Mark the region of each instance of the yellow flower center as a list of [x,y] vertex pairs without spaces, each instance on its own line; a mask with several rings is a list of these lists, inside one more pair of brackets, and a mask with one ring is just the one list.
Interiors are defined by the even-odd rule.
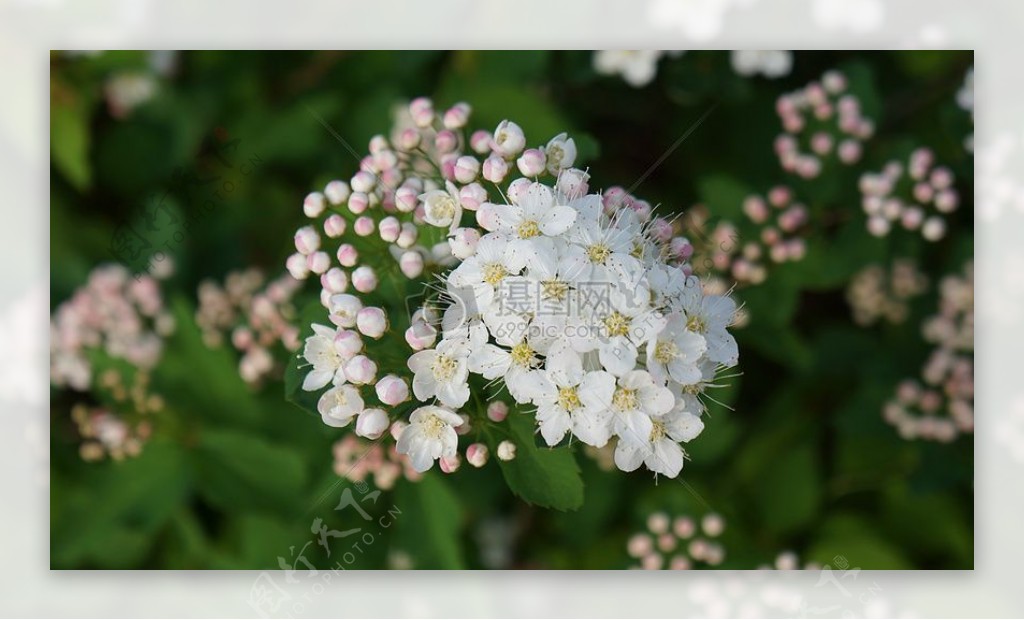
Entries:
[[567,387],[565,388],[561,388],[558,393],[558,404],[563,409],[570,412],[581,406],[581,402],[578,395],[577,388],[573,387]]
[[695,315],[688,318],[686,325],[687,329],[696,333],[702,334],[707,331],[707,324],[704,318],[698,315]]
[[484,281],[492,286],[496,286],[508,273],[505,267],[499,263],[491,263],[484,266],[483,273]]
[[533,360],[534,352],[530,346],[524,341],[511,348],[510,355],[514,364],[526,367],[530,366]]
[[437,355],[431,367],[433,375],[436,381],[443,382],[449,381],[455,374],[457,367],[457,362],[449,356],[443,355]]
[[652,419],[652,428],[649,439],[652,443],[665,437],[667,433],[664,423],[660,420],[656,419]]
[[620,336],[626,336],[628,333],[630,322],[629,318],[617,311],[613,311],[609,316],[604,319],[604,324],[609,336],[613,337]]
[[672,341],[659,341],[655,348],[654,356],[655,360],[662,364],[667,364],[678,356],[678,348]]
[[605,243],[598,243],[589,246],[587,249],[587,254],[590,262],[603,265],[611,253],[611,249]]
[[568,292],[569,287],[568,283],[554,279],[541,282],[541,289],[543,294],[546,298],[560,300],[564,299]]
[[449,197],[440,197],[435,203],[433,207],[434,214],[441,219],[445,219],[454,216],[456,209],[455,203],[453,199]]
[[433,415],[422,422],[422,432],[429,437],[435,439],[440,438],[445,424],[438,416]]
[[517,231],[520,238],[527,239],[537,236],[541,233],[538,223],[528,219],[520,224]]
[[614,394],[612,399],[612,403],[619,411],[629,411],[637,409],[639,404],[639,399],[636,390],[622,388],[618,388]]

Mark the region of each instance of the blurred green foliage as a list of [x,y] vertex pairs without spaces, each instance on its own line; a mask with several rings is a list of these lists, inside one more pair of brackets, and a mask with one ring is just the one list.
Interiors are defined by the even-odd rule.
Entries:
[[[916,375],[928,352],[918,325],[935,307],[935,289],[916,303],[903,326],[854,326],[843,292],[852,275],[870,263],[888,264],[894,257],[913,257],[935,282],[973,256],[973,162],[961,144],[972,122],[953,100],[973,56],[957,52],[797,52],[792,74],[779,80],[741,78],[732,71],[727,52],[693,52],[663,62],[656,82],[639,90],[594,72],[589,52],[182,52],[172,72],[157,77],[157,94],[121,119],[105,106],[104,84],[121,72],[153,72],[146,52],[110,52],[84,58],[55,53],[51,61],[51,299],[54,306],[67,299],[95,265],[110,260],[109,243],[116,226],[141,220],[144,205],[166,197],[175,216],[197,218],[188,235],[171,243],[177,270],[164,292],[178,319],[154,388],[166,397],[169,422],[136,459],[85,464],[68,411],[79,395],[51,391],[51,567],[56,568],[276,568],[300,554],[318,566],[335,565],[351,539],[335,540],[331,559],[315,542],[314,519],[337,531],[365,523],[352,511],[333,510],[347,488],[379,528],[347,567],[382,568],[403,553],[416,568],[487,567],[487,529],[503,523],[514,567],[613,568],[629,565],[624,543],[652,511],[699,514],[709,508],[727,517],[725,568],[754,568],[786,548],[824,564],[841,555],[860,568],[971,568],[973,564],[973,448],[970,435],[948,445],[904,441],[881,419],[881,407],[901,378]],[[333,472],[331,446],[340,433],[285,401],[280,382],[254,392],[240,378],[232,351],[206,348],[193,321],[198,281],[254,264],[277,274],[291,248],[291,232],[302,222],[301,199],[309,190],[352,174],[358,165],[345,143],[361,153],[370,137],[391,127],[393,107],[417,95],[431,95],[441,106],[465,100],[474,107],[473,127],[491,128],[506,117],[519,122],[533,141],[570,131],[596,184],[628,186],[650,172],[636,193],[670,214],[703,202],[716,218],[738,218],[743,197],[785,181],[811,209],[812,218],[832,217],[809,241],[805,260],[774,267],[766,283],[737,292],[752,320],[739,331],[742,373],[718,392],[705,433],[688,447],[691,456],[680,481],[602,471],[578,449],[521,449],[516,469],[496,462],[447,477],[434,470],[418,483],[404,482],[373,500]],[[841,167],[808,182],[784,176],[771,149],[779,127],[775,99],[838,66],[879,128],[859,166]],[[907,235],[876,239],[865,232],[856,177],[919,145],[928,145],[954,171],[965,206],[953,215],[950,235],[933,245]],[[183,191],[174,181],[181,171],[201,177],[223,173],[234,187],[213,212],[203,212],[204,190]],[[219,168],[211,143],[225,136],[239,140],[232,161],[250,170]],[[653,172],[650,166],[710,107],[717,106],[704,123]],[[531,429],[511,424],[506,431],[528,440]],[[550,483],[538,492],[534,478]]]

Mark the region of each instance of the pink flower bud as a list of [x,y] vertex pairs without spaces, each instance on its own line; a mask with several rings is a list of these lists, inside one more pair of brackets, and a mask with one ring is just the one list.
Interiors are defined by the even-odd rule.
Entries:
[[391,374],[384,377],[377,382],[375,388],[378,399],[384,404],[394,406],[406,401],[409,397],[409,387],[405,380],[395,375]]
[[372,191],[376,185],[376,176],[370,172],[364,171],[358,171],[352,178],[350,184],[354,192],[364,193],[368,193]]
[[408,248],[415,244],[418,238],[418,227],[414,224],[410,222],[406,222],[402,224],[401,231],[397,240],[397,245],[402,248]]
[[325,202],[325,198],[323,194],[319,192],[312,192],[305,197],[303,205],[303,210],[306,216],[310,218],[317,218],[323,212],[326,207]]
[[368,293],[376,289],[378,283],[378,279],[374,270],[369,266],[364,265],[355,269],[352,274],[351,279],[353,287],[359,292],[364,293]]
[[956,210],[958,203],[958,195],[955,191],[948,189],[940,190],[935,197],[935,206],[937,210],[943,213],[948,213]]
[[692,256],[694,249],[693,245],[685,237],[674,237],[670,243],[670,248],[671,254],[681,261],[687,260]]
[[725,528],[725,521],[720,515],[713,513],[709,513],[702,518],[701,526],[705,534],[711,537],[716,537],[722,534]]
[[415,125],[421,128],[425,128],[431,125],[434,119],[434,113],[433,104],[431,100],[425,97],[421,97],[413,100],[410,104],[409,111]]
[[536,177],[545,171],[546,167],[546,157],[544,151],[534,148],[525,150],[517,161],[517,166],[521,173],[526,177]]
[[921,203],[926,203],[930,202],[934,194],[934,190],[932,186],[925,182],[917,182],[913,188],[913,195],[915,200]]
[[447,474],[455,473],[461,465],[461,458],[457,453],[452,457],[445,457],[443,456],[439,458],[439,466],[442,471]]
[[880,215],[873,215],[868,218],[867,228],[870,234],[877,237],[884,237],[890,232],[890,224],[888,219]]
[[232,333],[231,337],[233,346],[237,349],[242,350],[248,349],[253,343],[253,336],[252,331],[244,327],[237,327]]
[[352,383],[356,385],[366,385],[374,382],[377,369],[376,363],[364,355],[360,354],[352,357],[344,366],[345,377]]
[[299,253],[296,253],[289,256],[286,260],[286,267],[291,276],[297,280],[303,280],[307,278],[309,274],[309,270],[307,265],[305,256]]
[[901,223],[906,230],[915,230],[920,227],[924,219],[924,211],[918,207],[909,207],[904,209],[900,216]]
[[447,110],[443,116],[443,125],[448,129],[459,129],[465,126],[468,122],[471,111],[469,104],[463,102],[459,102]]
[[462,187],[459,193],[459,199],[462,206],[466,209],[472,211],[476,211],[482,203],[487,200],[487,191],[478,183],[473,182]]
[[487,180],[497,184],[503,182],[508,173],[509,167],[508,162],[502,158],[496,155],[492,155],[485,160],[482,167],[482,171],[483,177]]
[[375,223],[372,217],[366,216],[361,216],[355,220],[353,228],[356,235],[363,237],[373,234],[375,227]]
[[847,85],[846,78],[841,72],[834,70],[830,70],[823,75],[822,80],[822,84],[825,90],[830,94],[836,95],[845,90]]
[[359,253],[353,245],[345,243],[340,245],[336,254],[338,262],[345,267],[354,267],[358,261]]
[[441,131],[436,134],[434,142],[436,151],[440,154],[446,154],[454,152],[458,145],[458,138],[454,132],[446,129]]
[[817,154],[823,156],[831,151],[833,143],[832,137],[828,133],[822,132],[818,132],[813,135],[811,139],[811,149]]
[[652,220],[649,230],[651,235],[654,240],[663,243],[669,242],[673,233],[672,224],[663,218],[658,217]]
[[748,196],[743,203],[743,211],[752,222],[759,224],[765,222],[768,217],[768,208],[764,201],[758,196]]
[[395,191],[395,205],[398,210],[405,213],[412,212],[416,208],[418,201],[418,193],[414,188],[404,186]]
[[525,137],[523,131],[516,123],[506,120],[499,124],[494,133],[491,146],[493,151],[502,157],[509,158],[514,156],[520,152],[525,146]]
[[370,202],[369,196],[367,194],[360,192],[353,192],[350,196],[348,202],[349,210],[354,214],[358,215],[364,213],[369,206]]
[[492,421],[498,423],[506,419],[509,410],[507,404],[503,401],[496,401],[489,403],[486,412],[487,417]]
[[589,174],[582,170],[575,168],[569,168],[560,171],[556,185],[556,189],[565,196],[572,198],[580,197],[586,194],[589,189]]
[[478,154],[487,154],[491,149],[491,134],[483,130],[479,130],[474,132],[470,138],[470,146],[472,150]]
[[399,136],[398,143],[397,142],[399,148],[404,151],[410,151],[415,149],[420,145],[421,139],[420,133],[414,129],[410,128],[402,131]]
[[344,271],[337,267],[333,267],[321,276],[321,284],[324,289],[329,291],[334,294],[340,293],[344,293],[348,286],[348,276]]
[[380,221],[379,228],[380,236],[385,242],[392,243],[396,241],[401,231],[401,223],[395,216],[389,216]]
[[360,335],[356,332],[349,329],[339,329],[335,335],[334,342],[335,349],[342,358],[346,360],[350,359],[359,353],[363,348],[363,343]]
[[484,466],[488,460],[489,456],[489,451],[486,445],[482,443],[474,443],[467,447],[466,452],[466,460],[474,467],[479,468]]
[[386,412],[378,408],[365,409],[358,414],[355,431],[357,435],[372,440],[379,438],[389,427],[389,421]]
[[365,307],[357,313],[356,321],[357,329],[361,334],[378,340],[386,331],[388,324],[385,312],[381,308],[375,307]]
[[474,254],[481,236],[479,231],[475,228],[469,228],[463,227],[455,230],[453,234],[449,237],[449,243],[452,255],[461,260],[464,260]]
[[307,266],[309,270],[318,275],[326,272],[329,268],[331,263],[330,257],[326,252],[318,251],[307,256]]
[[295,248],[299,253],[307,256],[318,250],[320,246],[320,236],[312,226],[304,226],[296,231],[294,238]]
[[514,459],[516,455],[516,445],[512,442],[508,440],[501,441],[497,448],[497,456],[499,460],[506,461],[510,461]]
[[841,142],[838,149],[838,156],[841,162],[845,164],[851,164],[859,160],[861,153],[861,144],[855,140],[847,139]]
[[324,192],[325,196],[330,203],[336,206],[345,202],[349,197],[351,193],[349,185],[343,181],[339,180],[333,180],[326,185]]
[[399,267],[402,272],[407,278],[412,279],[419,277],[422,273],[424,269],[424,260],[420,252],[411,250],[403,253],[399,260]]
[[330,238],[336,238],[342,236],[346,230],[347,224],[343,217],[337,214],[332,214],[324,221],[324,230],[326,235]]
[[472,183],[476,178],[480,171],[480,162],[475,157],[469,156],[461,156],[456,160],[454,170],[454,176],[457,181],[461,183]]
[[431,325],[423,321],[414,321],[412,325],[405,331],[405,338],[410,347],[415,351],[423,350],[432,346],[436,340],[437,333],[437,329]]
[[945,236],[946,228],[945,220],[938,216],[931,216],[925,220],[921,230],[923,238],[929,241],[937,241]]

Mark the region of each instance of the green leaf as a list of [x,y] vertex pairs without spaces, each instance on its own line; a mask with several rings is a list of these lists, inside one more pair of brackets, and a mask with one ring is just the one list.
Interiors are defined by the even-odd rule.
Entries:
[[852,568],[859,568],[865,570],[900,570],[912,568],[906,559],[896,547],[878,534],[878,528],[860,517],[850,514],[841,514],[830,518],[821,529],[817,540],[813,545],[807,555],[807,560],[841,567],[845,564]]
[[52,161],[57,168],[77,190],[85,190],[90,186],[92,174],[89,159],[89,151],[91,140],[89,122],[90,107],[84,97],[77,95],[51,102],[50,113],[50,141]]
[[[566,446],[556,448],[538,447],[534,435],[535,425],[531,416],[522,413],[508,415],[507,422],[509,433],[508,439],[516,445],[516,457],[511,461],[497,461],[512,492],[530,504],[560,510],[576,510],[582,506],[584,498],[584,487],[579,468],[570,447]],[[490,447],[492,453],[496,454],[497,444],[502,438],[498,438]]]
[[401,479],[395,489],[395,509],[394,520],[396,529],[395,540],[402,550],[412,555],[415,569],[464,569],[463,554],[459,538],[462,519],[462,510],[457,497],[451,490],[447,481],[437,472],[430,472],[417,482]]
[[198,473],[197,485],[204,498],[212,504],[227,510],[265,509],[284,514],[293,514],[304,509],[301,498],[306,485],[306,474],[301,457],[294,452],[271,443],[262,438],[232,431],[211,430],[202,432],[196,457]]

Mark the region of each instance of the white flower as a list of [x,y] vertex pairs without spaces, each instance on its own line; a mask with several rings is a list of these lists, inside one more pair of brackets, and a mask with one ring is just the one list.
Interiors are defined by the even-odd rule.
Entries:
[[349,424],[353,417],[361,413],[364,408],[364,402],[357,388],[347,384],[334,387],[324,393],[319,399],[317,408],[325,424],[335,427],[343,427]]
[[462,419],[452,411],[443,407],[433,406],[425,406],[417,409],[410,415],[410,424],[403,429],[397,443],[397,451],[408,456],[414,469],[419,472],[425,472],[433,466],[434,461],[440,458],[452,458],[456,455],[458,439],[455,427],[462,424]]
[[731,61],[734,71],[743,76],[750,76],[760,73],[769,78],[776,78],[788,75],[792,67],[792,55],[789,51],[767,50],[734,50],[731,54]]
[[312,328],[315,334],[306,339],[303,356],[313,367],[303,380],[302,389],[306,391],[315,391],[330,383],[338,385],[346,381],[343,366],[346,359],[335,339],[336,331],[323,325],[313,324]]
[[356,326],[358,314],[363,307],[362,301],[357,296],[344,293],[330,296],[330,320],[340,327],[351,328]]
[[687,318],[680,312],[675,312],[669,316],[664,329],[649,340],[646,347],[647,357],[647,369],[656,380],[665,382],[670,378],[683,385],[691,385],[700,381],[702,376],[701,371],[697,364],[707,349],[706,340],[700,335],[686,329]]
[[420,195],[419,199],[423,202],[424,210],[424,221],[436,227],[457,227],[458,223],[461,218],[462,209],[458,191],[452,183],[448,182],[444,190],[439,189],[426,192]]
[[735,339],[727,330],[734,320],[736,306],[732,298],[724,296],[704,296],[698,280],[694,285],[686,285],[680,304],[687,320],[686,329],[704,336],[707,346],[707,356],[711,361],[730,367],[738,364],[738,348]]
[[598,73],[606,75],[620,75],[630,85],[634,87],[641,87],[651,82],[657,73],[657,64],[663,52],[659,50],[603,50],[595,52],[594,58],[594,66]]
[[[655,335],[661,332],[665,325],[665,318],[650,306],[650,291],[642,280],[632,284],[627,281],[621,281],[615,286],[608,286],[606,291],[607,301],[600,299],[589,302],[598,304],[594,316],[596,320],[596,337],[590,337],[591,344],[598,349],[600,361],[604,368],[613,374],[620,376],[635,369],[639,347]],[[577,341],[577,348],[584,351],[586,347]]]
[[678,442],[687,442],[698,436],[703,429],[703,424],[700,417],[688,412],[674,409],[665,414],[651,417],[651,430],[645,442],[628,441],[620,439],[614,455],[616,465],[623,471],[634,471],[642,462],[650,470],[671,478],[677,477],[683,466],[684,453]]
[[503,157],[508,158],[518,154],[525,146],[526,142],[523,130],[516,123],[506,120],[499,124],[494,133],[492,145],[493,150]]
[[[490,308],[495,297],[495,290],[505,278],[522,270],[512,262],[508,238],[502,234],[490,233],[481,238],[476,246],[476,252],[450,273],[448,279],[449,289],[471,289],[473,293],[472,298],[473,308],[467,309],[472,316]],[[460,291],[459,301],[470,302],[469,297]]]
[[529,402],[530,394],[527,376],[540,362],[535,345],[527,336],[510,344],[507,338],[501,339],[511,345],[507,348],[487,343],[476,349],[469,355],[469,369],[489,380],[502,378],[512,397],[519,403]]
[[380,437],[389,426],[389,420],[386,412],[378,408],[369,408],[364,410],[358,414],[356,425],[356,434],[369,439],[374,440]]
[[572,242],[582,248],[585,267],[579,276],[581,281],[592,282],[615,282],[626,278],[626,273],[635,273],[642,264],[630,254],[634,248],[634,237],[631,231],[609,226],[602,226],[597,219],[580,218],[566,236]]
[[577,153],[575,142],[563,132],[550,140],[545,148],[547,170],[553,175],[558,175],[562,169],[569,168],[574,164]]
[[647,441],[653,428],[652,418],[666,414],[675,406],[675,400],[671,391],[666,387],[656,384],[648,372],[641,370],[634,370],[622,376],[619,380],[610,402],[597,401],[595,396],[583,394],[588,405],[598,406],[602,405],[612,413],[612,429],[619,438],[619,443],[630,443],[642,445]]
[[597,371],[585,373],[574,355],[561,358],[557,355],[548,357],[546,369],[533,371],[527,381],[533,402],[538,408],[536,416],[543,437],[549,446],[557,445],[569,431],[586,444],[602,448],[611,436],[611,410],[603,403],[611,403],[615,389],[615,378],[607,372]]
[[469,354],[468,346],[464,341],[455,339],[444,339],[433,349],[424,350],[413,354],[408,361],[408,368],[414,372],[413,391],[418,400],[425,401],[435,397],[443,404],[453,408],[461,407],[468,401],[470,394],[468,383],[468,375],[467,358]]
[[519,197],[518,204],[496,205],[497,231],[509,237],[509,258],[514,271],[518,272],[528,264],[533,265],[554,259],[555,247],[550,238],[565,233],[573,224],[578,214],[573,208],[566,205],[556,205],[554,194],[550,188],[540,183],[532,183],[526,191]]

